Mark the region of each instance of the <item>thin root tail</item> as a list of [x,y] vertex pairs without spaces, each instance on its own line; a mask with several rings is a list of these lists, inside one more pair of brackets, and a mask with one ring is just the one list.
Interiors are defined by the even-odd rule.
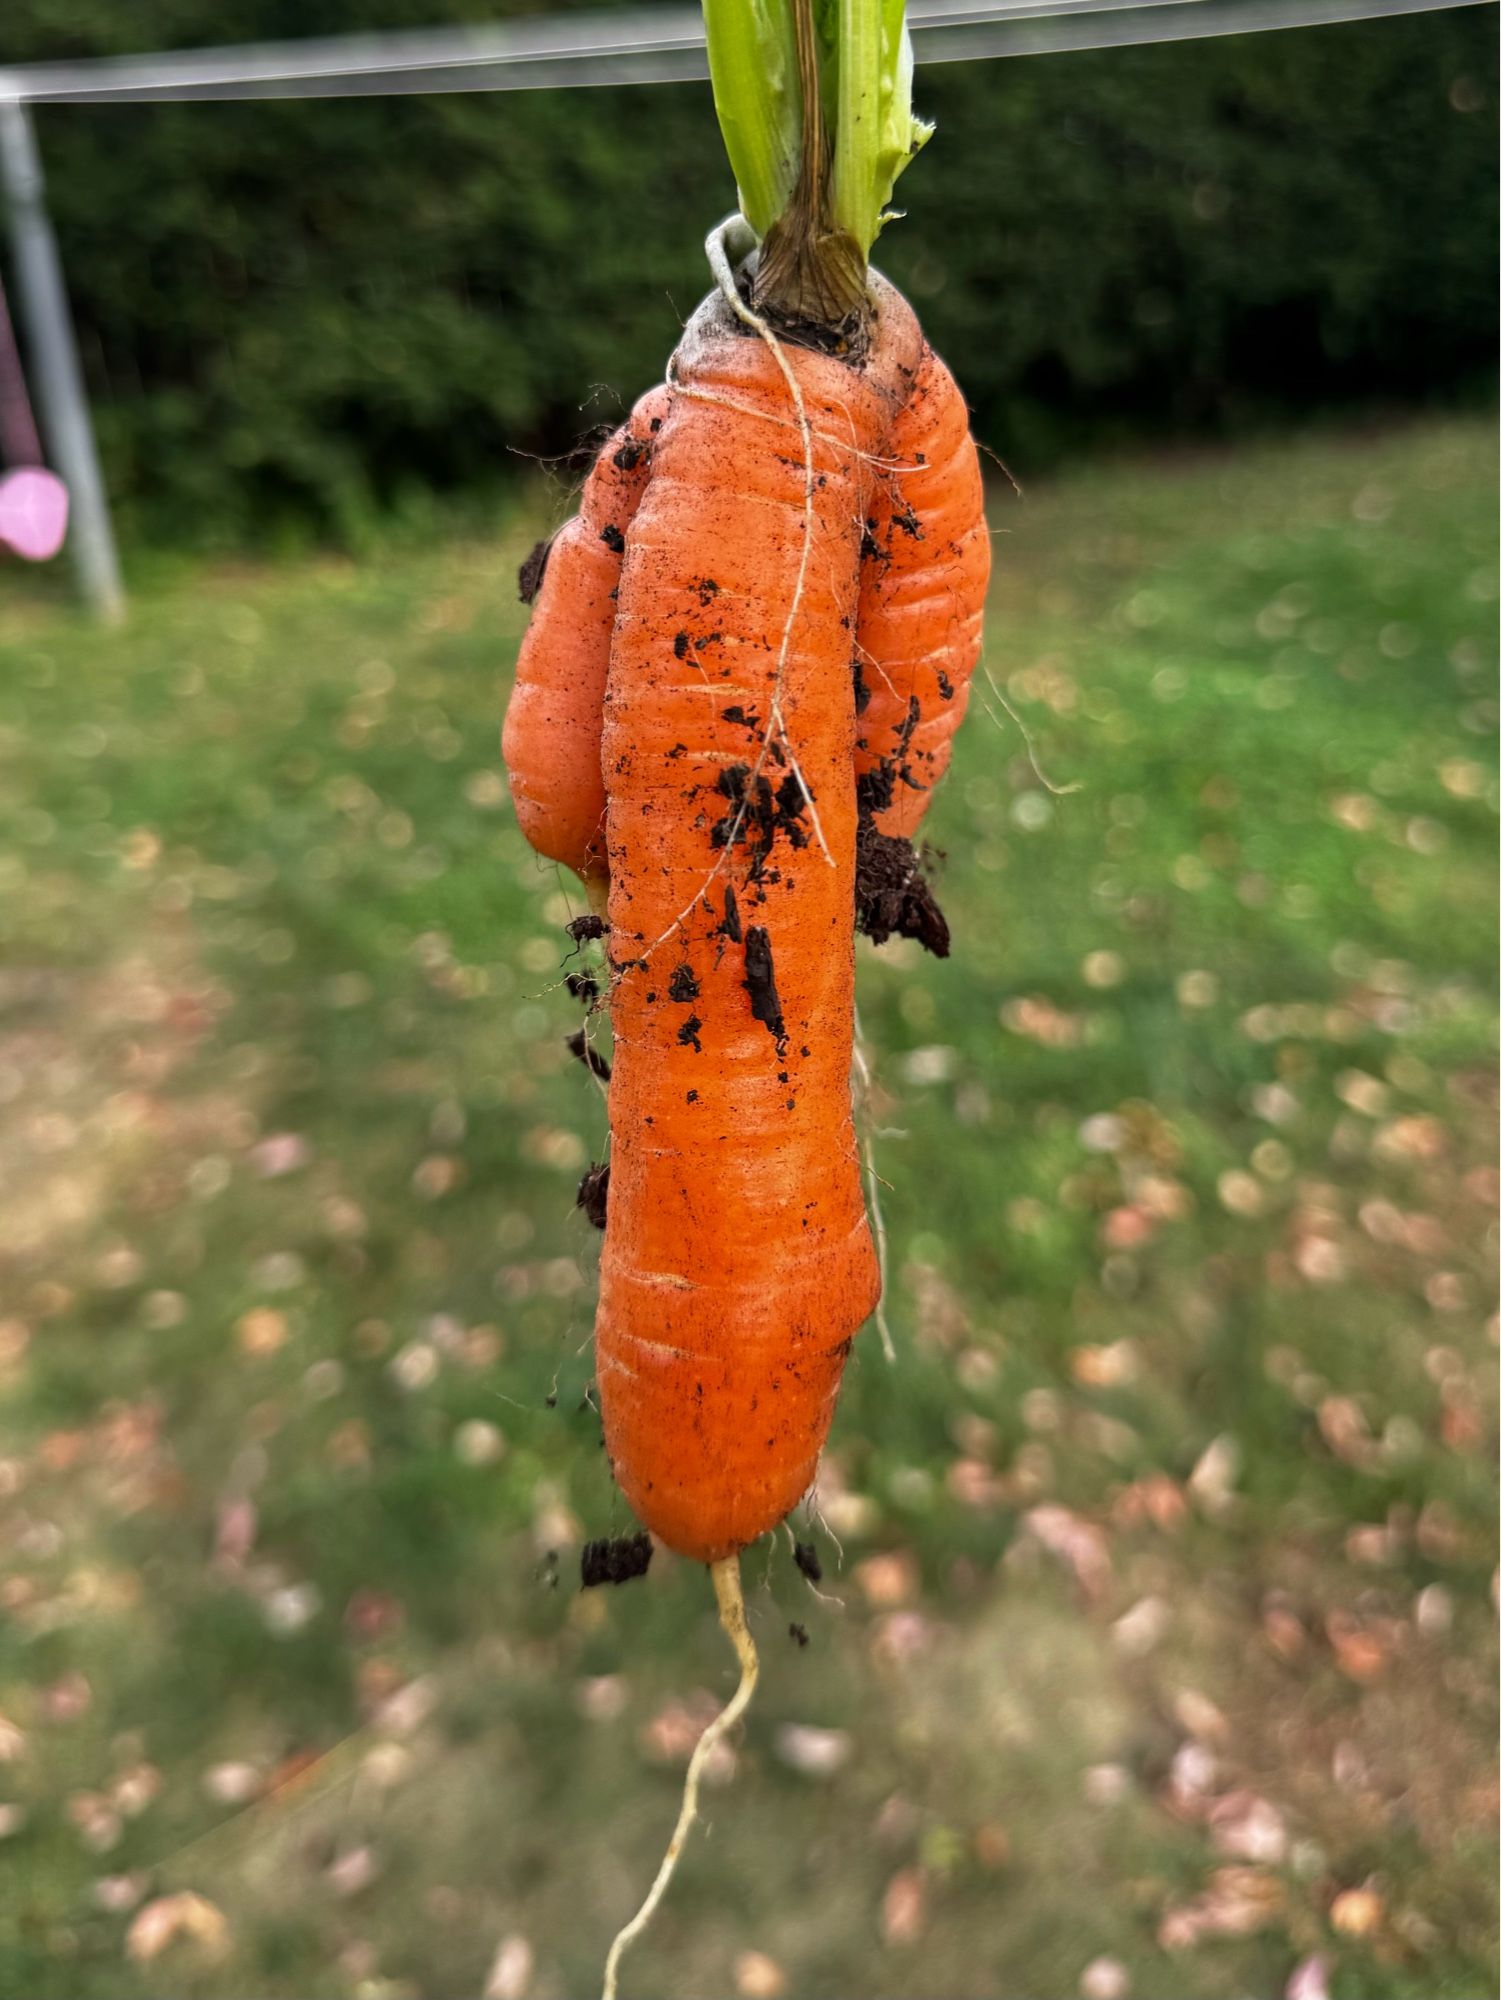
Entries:
[[679,1817],[655,1879],[639,1910],[614,1938],[605,1965],[602,2000],[617,2000],[620,1963],[627,1948],[647,1929],[669,1885],[689,1835],[698,1818],[698,1795],[703,1772],[714,1750],[743,1715],[754,1693],[759,1667],[757,1652],[747,1624],[738,1555],[731,1555],[710,1565],[722,1628],[733,1646],[740,1665],[740,1682],[728,1703],[707,1727],[695,1747],[688,1766]]

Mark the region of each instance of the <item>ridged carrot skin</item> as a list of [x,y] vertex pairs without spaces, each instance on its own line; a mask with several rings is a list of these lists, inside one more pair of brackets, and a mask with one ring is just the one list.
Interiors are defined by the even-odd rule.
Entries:
[[946,364],[926,345],[911,397],[896,421],[867,523],[857,635],[861,678],[868,697],[857,720],[856,770],[861,776],[884,768],[892,779],[890,804],[875,812],[875,824],[883,834],[912,837],[951,758],[953,737],[963,718],[979,653],[991,557],[981,474],[964,398]]
[[[851,642],[857,607],[860,539],[880,455],[921,360],[921,336],[908,306],[878,280],[872,355],[861,368],[786,346],[812,424],[815,492],[808,520],[803,446],[789,389],[765,343],[742,329],[716,294],[695,315],[676,354],[647,491],[627,536],[607,684],[602,759],[608,804],[609,924],[615,1064],[610,1090],[611,1173],[595,1343],[605,1439],[617,1480],[640,1519],[674,1550],[710,1562],[748,1544],[779,1521],[810,1485],[852,1337],[878,1297],[878,1269],[863,1204],[850,1099],[856,810]],[[778,692],[786,745],[768,729]],[[814,796],[807,806],[791,758]]]
[[660,386],[639,399],[630,416],[603,447],[584,484],[578,513],[554,537],[521,649],[502,736],[502,749],[517,817],[526,838],[537,851],[601,885],[605,869],[605,797],[599,757],[601,719],[615,601],[628,531],[647,485],[654,437],[667,408],[667,391]]

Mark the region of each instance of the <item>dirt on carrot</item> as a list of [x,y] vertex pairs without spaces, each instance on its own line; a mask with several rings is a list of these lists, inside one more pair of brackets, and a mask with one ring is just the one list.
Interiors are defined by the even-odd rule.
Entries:
[[581,1556],[581,1583],[585,1589],[607,1584],[620,1585],[647,1573],[652,1557],[652,1543],[649,1534],[639,1532],[628,1536],[591,1540],[584,1545]]

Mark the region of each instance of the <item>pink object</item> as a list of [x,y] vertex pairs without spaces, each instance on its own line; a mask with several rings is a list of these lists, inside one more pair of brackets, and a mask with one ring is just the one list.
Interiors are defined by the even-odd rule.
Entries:
[[50,471],[34,467],[24,467],[0,476],[0,541],[28,561],[45,561],[56,554],[64,542],[68,518],[68,492],[60,479]]

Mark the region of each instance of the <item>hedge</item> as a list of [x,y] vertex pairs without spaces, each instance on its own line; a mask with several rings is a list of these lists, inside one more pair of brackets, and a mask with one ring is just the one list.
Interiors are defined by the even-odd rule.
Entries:
[[[487,96],[136,108],[43,108],[37,122],[112,488],[138,528],[179,537],[253,543],[294,524],[344,535],[412,495],[489,486],[532,454],[559,453],[659,375],[676,328],[704,287],[701,233],[733,201],[705,86],[680,86]],[[1487,380],[1496,345],[1495,21],[1482,10],[1142,50],[925,67],[917,94],[939,135],[901,185],[908,212],[879,248],[965,384],[984,440],[1028,470],[1066,450],[1131,433],[1226,433],[1275,411],[1463,395]],[[7,61],[494,17],[487,0],[322,0],[315,22],[288,0],[11,0],[3,43]]]

